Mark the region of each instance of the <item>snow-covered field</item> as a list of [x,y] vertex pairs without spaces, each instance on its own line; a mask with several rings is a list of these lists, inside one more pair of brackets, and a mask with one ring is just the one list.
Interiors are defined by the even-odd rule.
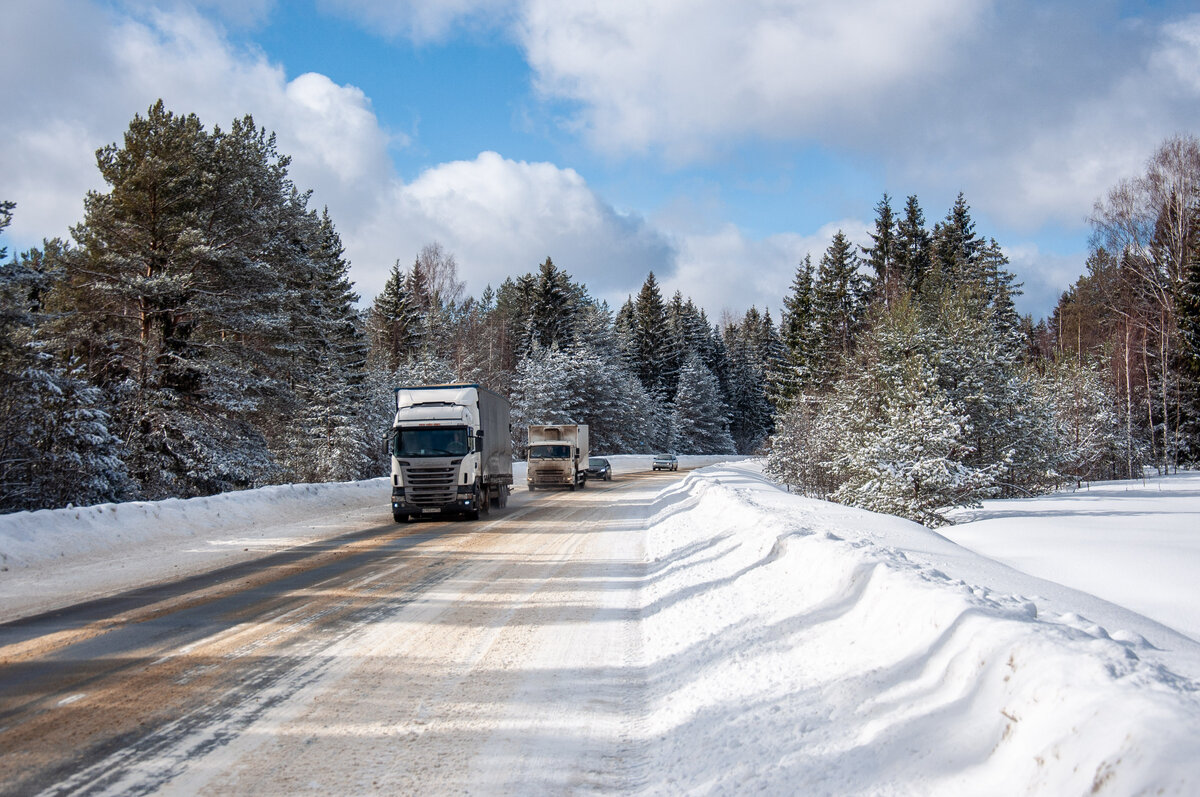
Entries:
[[[990,504],[949,533],[992,555],[989,559],[907,521],[789,495],[764,478],[756,462],[715,464],[672,483],[645,510],[645,574],[640,586],[645,714],[634,727],[646,752],[644,782],[652,792],[843,794],[1200,794],[1200,644],[1190,638],[1197,579],[1168,581],[1164,573],[1186,573],[1199,548],[1200,484],[1195,476],[1092,488],[1090,493]],[[0,516],[0,600],[4,616],[18,616],[21,595],[55,590],[61,600],[229,561],[319,537],[338,517],[380,512],[386,481],[357,484],[281,487],[213,498]],[[646,457],[614,457],[617,473],[645,469]],[[1082,556],[1093,583],[1072,578]]]
[[1092,483],[1078,490],[1023,500],[986,501],[982,509],[962,509],[950,514],[958,523],[941,532],[959,544],[1025,572],[1087,592],[1150,617],[1200,642],[1200,473],[1192,472],[1134,481]]

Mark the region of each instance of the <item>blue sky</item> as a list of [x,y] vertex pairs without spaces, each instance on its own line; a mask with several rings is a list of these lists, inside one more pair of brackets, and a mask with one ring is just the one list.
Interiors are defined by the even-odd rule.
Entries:
[[635,291],[652,268],[666,289],[694,297],[714,320],[752,305],[777,309],[804,254],[817,260],[838,228],[862,245],[885,190],[897,209],[916,193],[931,227],[963,191],[982,235],[998,239],[1027,288],[1019,308],[1040,318],[1084,268],[1091,204],[1121,179],[1135,176],[1163,138],[1200,129],[1200,16],[1185,2],[928,0],[639,2],[566,0],[208,0],[193,2],[13,0],[0,11],[12,72],[0,91],[7,113],[0,123],[0,198],[19,203],[4,243],[12,252],[69,232],[87,189],[101,187],[92,155],[160,96],[176,112],[194,112],[211,127],[247,113],[277,134],[296,183],[329,208],[346,244],[358,290],[367,301],[379,290],[393,262],[409,265],[422,245],[435,241],[454,254],[471,293],[535,268],[547,255],[614,306]]

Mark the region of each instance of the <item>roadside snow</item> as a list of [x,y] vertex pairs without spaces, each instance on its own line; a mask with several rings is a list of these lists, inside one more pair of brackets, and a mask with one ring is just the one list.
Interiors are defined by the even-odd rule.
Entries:
[[346,532],[356,518],[388,501],[387,478],[348,483],[283,485],[200,498],[98,505],[89,507],[0,514],[0,622],[163,581],[198,574]]
[[981,509],[958,510],[951,514],[957,524],[941,531],[956,543],[1029,574],[1072,587],[1144,614],[1200,642],[1200,473],[1192,472],[1131,481],[1094,483],[1082,489],[1029,499],[986,501]]
[[907,521],[787,495],[748,464],[711,467],[665,492],[648,531],[644,629],[652,700],[649,735],[662,787],[670,792],[885,794],[1193,794],[1200,791],[1200,707],[1194,675],[1200,671],[1200,646],[1145,618],[1091,597],[1017,573]]

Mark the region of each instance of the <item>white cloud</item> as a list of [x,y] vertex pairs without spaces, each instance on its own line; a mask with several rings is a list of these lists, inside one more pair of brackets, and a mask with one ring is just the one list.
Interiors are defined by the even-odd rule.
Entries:
[[810,254],[815,269],[836,232],[841,230],[852,243],[861,244],[867,242],[870,225],[854,218],[825,224],[811,235],[779,234],[760,240],[748,239],[735,225],[727,224],[710,233],[688,232],[679,236],[677,270],[659,279],[665,296],[671,296],[676,289],[707,310],[710,322],[716,323],[726,311],[738,317],[753,304],[761,310],[769,308],[775,323],[779,322],[782,302],[804,257]]
[[904,3],[876,0],[782,3],[771,0],[647,3],[631,0],[604,3],[527,0],[520,34],[543,93],[582,103],[579,121],[595,145],[616,152],[661,147],[668,157],[690,158],[744,137],[786,139],[822,136],[826,130],[870,118],[888,95],[920,83],[946,63],[953,46],[989,4],[988,0],[916,0]]
[[1023,295],[1016,298],[1015,303],[1019,313],[1032,315],[1035,321],[1049,316],[1063,292],[1086,272],[1087,252],[1063,255],[1042,252],[1036,244],[1023,244],[1003,249],[1010,260],[1010,270],[1017,274],[1023,283]]
[[990,0],[922,0],[918,2],[819,0],[781,4],[772,0],[676,2],[525,0],[519,31],[542,93],[577,108],[569,122],[600,150],[620,154],[649,152],[676,163],[703,161],[729,148],[760,140],[786,141],[880,164],[903,193],[947,195],[964,189],[972,204],[1009,227],[1030,232],[1050,223],[1081,230],[1093,200],[1117,179],[1135,169],[1167,135],[1200,127],[1200,15],[1172,18],[1154,7],[1124,18],[1118,5],[1080,0],[995,3]]
[[320,186],[320,200],[355,212],[371,192],[371,181],[390,174],[386,132],[381,130],[366,98],[358,88],[337,85],[320,75],[303,75],[288,83],[282,70],[259,53],[235,51],[218,27],[192,12],[152,12],[145,18],[111,16],[85,4],[50,3],[17,5],[17,14],[5,15],[16,62],[27,64],[27,80],[6,82],[2,90],[6,107],[23,109],[0,117],[0,135],[9,144],[0,151],[4,198],[19,203],[9,235],[23,246],[36,244],[41,238],[66,234],[68,226],[80,220],[82,198],[87,189],[104,187],[95,166],[95,149],[120,139],[131,118],[160,98],[176,113],[196,113],[206,125],[227,127],[231,120],[252,112],[257,123],[277,132],[280,151],[294,156],[291,174],[300,187]]
[[653,269],[660,273],[669,268],[674,256],[668,241],[638,216],[618,213],[592,191],[577,172],[547,163],[531,163],[508,160],[493,152],[483,152],[475,160],[450,162],[427,170],[409,184],[394,183],[388,201],[379,204],[371,221],[344,234],[357,244],[359,273],[365,284],[381,286],[395,260],[406,268],[424,244],[435,241],[454,254],[470,291],[477,295],[487,283],[497,288],[505,278],[535,271],[547,256],[576,279],[586,283],[594,296],[613,301]]
[[[5,107],[24,107],[25,113],[0,117],[0,133],[9,144],[0,151],[0,198],[19,203],[7,235],[10,252],[39,243],[42,237],[63,236],[82,216],[82,198],[88,188],[104,188],[93,161],[95,148],[120,139],[134,113],[143,113],[159,96],[175,112],[196,113],[206,125],[227,127],[230,121],[252,111],[255,122],[277,133],[279,151],[292,157],[289,173],[299,188],[314,188],[314,206],[327,205],[342,235],[359,291],[367,301],[380,289],[395,259],[407,265],[424,244],[436,240],[455,255],[472,292],[533,269],[548,255],[602,298],[620,296],[650,270],[669,271],[674,255],[668,240],[635,215],[619,213],[593,192],[577,172],[547,163],[512,162],[495,153],[433,167],[407,185],[396,175],[386,148],[397,139],[382,128],[364,92],[311,72],[290,80],[260,53],[235,50],[219,28],[192,12],[150,12],[146,18],[107,16],[90,8],[51,4],[14,16],[13,38],[22,42],[21,56],[47,61],[45,73],[33,69],[34,80],[3,87]],[[70,69],[61,60],[69,51],[76,56]]]

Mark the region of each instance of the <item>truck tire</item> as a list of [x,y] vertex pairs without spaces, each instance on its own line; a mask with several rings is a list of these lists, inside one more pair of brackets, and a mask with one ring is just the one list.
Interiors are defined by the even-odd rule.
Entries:
[[480,487],[478,494],[478,509],[480,514],[489,514],[491,509],[490,492],[490,488],[485,485]]
[[397,523],[408,523],[411,517],[407,514],[395,512],[393,514],[394,521]]

